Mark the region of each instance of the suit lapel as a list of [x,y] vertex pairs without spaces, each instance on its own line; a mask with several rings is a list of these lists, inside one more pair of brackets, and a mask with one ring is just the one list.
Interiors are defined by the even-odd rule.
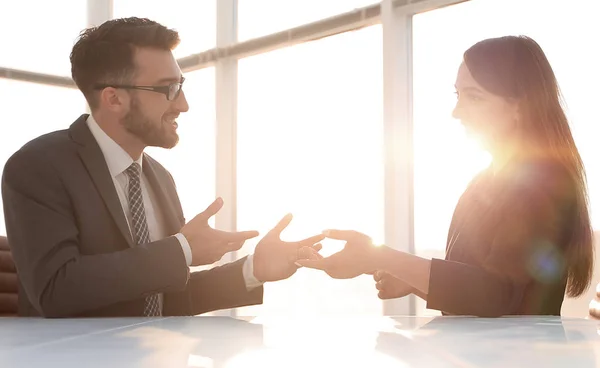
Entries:
[[171,201],[166,187],[173,186],[171,182],[166,183],[158,177],[158,169],[155,163],[144,154],[143,161],[143,172],[157,199],[161,210],[162,210],[164,220],[167,225],[168,231],[167,235],[171,235],[179,231],[181,226],[179,219],[178,213],[175,208],[175,204]]
[[76,122],[71,125],[70,132],[72,139],[79,144],[78,152],[91,178],[104,201],[117,226],[128,243],[131,247],[135,246],[120,202],[111,176],[107,165],[101,150],[86,123],[88,115],[84,114]]

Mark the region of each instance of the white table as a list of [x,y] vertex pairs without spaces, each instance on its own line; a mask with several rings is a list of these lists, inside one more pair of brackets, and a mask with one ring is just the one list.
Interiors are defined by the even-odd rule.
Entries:
[[600,366],[599,322],[591,320],[550,318],[546,317],[485,319],[457,317],[420,318],[415,317],[281,317],[266,319],[254,318],[194,317],[102,319],[46,319],[0,318],[0,367],[7,367],[221,367],[463,367],[558,367],[581,368]]

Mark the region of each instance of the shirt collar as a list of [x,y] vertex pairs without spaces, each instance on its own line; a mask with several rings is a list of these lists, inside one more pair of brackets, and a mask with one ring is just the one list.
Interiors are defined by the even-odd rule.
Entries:
[[[86,122],[92,134],[96,140],[103,154],[110,173],[113,178],[125,171],[134,161],[128,153],[117,143],[110,137],[104,131],[97,123],[92,115],[90,114]],[[136,161],[140,166],[142,169],[143,154]]]

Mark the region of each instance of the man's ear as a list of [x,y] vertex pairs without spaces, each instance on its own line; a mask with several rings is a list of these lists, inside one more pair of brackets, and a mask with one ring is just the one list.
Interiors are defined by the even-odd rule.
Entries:
[[121,112],[129,105],[129,95],[123,91],[112,87],[108,87],[101,90],[99,96],[99,105],[111,111],[116,113]]

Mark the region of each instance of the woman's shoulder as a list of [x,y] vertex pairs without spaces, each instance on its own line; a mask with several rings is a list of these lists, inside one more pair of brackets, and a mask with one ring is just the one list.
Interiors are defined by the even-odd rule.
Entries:
[[575,184],[571,175],[567,169],[562,163],[550,160],[538,160],[526,160],[513,163],[503,171],[501,179],[509,189],[523,195],[532,196],[546,195],[563,197],[573,192]]

